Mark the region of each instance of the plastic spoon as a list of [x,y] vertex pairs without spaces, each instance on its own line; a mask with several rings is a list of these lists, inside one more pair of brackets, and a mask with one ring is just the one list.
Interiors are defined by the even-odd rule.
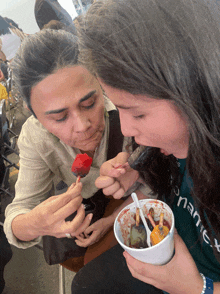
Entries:
[[147,243],[148,247],[151,247],[151,242],[150,238],[151,232],[148,226],[145,218],[141,207],[136,193],[132,193],[131,196],[135,204],[136,208],[139,208],[140,216],[143,223],[146,231],[147,233]]

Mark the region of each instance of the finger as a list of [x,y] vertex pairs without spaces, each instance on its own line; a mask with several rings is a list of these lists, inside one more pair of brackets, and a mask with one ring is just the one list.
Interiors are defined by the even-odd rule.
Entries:
[[108,176],[110,177],[117,178],[126,173],[128,170],[124,168],[120,167],[121,168],[113,168],[109,171]]
[[87,239],[85,239],[82,241],[75,239],[75,242],[78,246],[83,247],[88,247],[87,242],[85,240]]
[[124,195],[125,194],[125,190],[121,187],[119,190],[112,195],[115,199],[121,199]]
[[90,245],[94,244],[95,242],[96,237],[93,233],[89,238],[85,239],[82,241],[76,240],[76,244],[79,246],[88,247]]
[[84,220],[77,229],[77,230],[71,232],[71,235],[74,236],[79,235],[86,230],[87,227],[89,226],[92,219],[93,215],[91,212],[90,214],[88,214]]
[[138,275],[141,276],[147,277],[150,279],[154,279],[155,275],[157,276],[161,270],[162,270],[163,266],[157,266],[150,264],[144,263],[136,259],[129,254],[125,251],[124,250],[123,254],[126,260],[128,266],[134,271],[136,276]]
[[122,165],[126,163],[129,156],[129,154],[125,152],[120,152],[116,157],[106,162],[101,166],[100,171],[100,175],[105,176],[109,175],[109,172],[113,169],[118,170],[113,167],[115,166]]
[[118,164],[120,163],[113,164],[114,168],[119,169],[119,168],[128,169],[130,167],[128,162],[124,163],[126,164]]
[[53,214],[54,222],[57,222],[61,220],[64,220],[73,213],[78,210],[82,202],[83,198],[80,196],[77,197],[73,199],[68,203],[59,209],[55,212]]
[[106,176],[101,176],[97,178],[95,182],[96,187],[100,189],[102,189],[106,187],[111,186],[113,183],[114,185],[115,180],[114,178]]
[[[49,204],[48,202],[47,213],[53,213],[55,212],[64,206],[68,203],[74,198],[80,195],[82,187],[82,185],[80,182],[79,184],[75,186],[66,192],[57,196],[53,197],[49,197],[52,198],[52,202],[51,200]],[[47,204],[46,201],[45,204]]]
[[137,279],[145,283],[152,285],[154,285],[154,281],[152,279],[142,275],[143,274],[139,274],[136,270],[131,267],[132,266],[127,265],[129,270],[130,271],[132,276]]
[[78,238],[76,239],[82,242],[82,240],[83,242],[85,238],[80,235],[78,235],[74,237]]
[[117,181],[115,181],[113,185],[112,183],[112,185],[105,188],[103,188],[103,193],[108,196],[108,195],[112,195],[116,193],[117,191],[121,189],[120,183]]
[[89,238],[90,236],[90,235],[85,233],[85,238]]
[[94,226],[92,225],[90,226],[84,231],[84,236],[85,234],[86,238],[90,237],[90,235],[94,230]]
[[64,233],[69,233],[72,235],[70,236],[75,236],[75,232],[77,232],[76,234],[78,235],[83,232],[81,231],[78,232],[78,230],[82,225],[84,223],[85,217],[85,213],[84,206],[82,203],[77,211],[77,213],[73,220],[68,222],[65,222],[64,227],[63,225],[62,229]]
[[114,166],[118,164],[121,165],[127,164],[128,156],[129,158],[130,154],[126,152],[121,152],[119,153],[118,153],[116,157],[115,157],[113,162]]
[[67,191],[71,190],[72,188],[76,186],[76,183],[72,183],[68,188]]

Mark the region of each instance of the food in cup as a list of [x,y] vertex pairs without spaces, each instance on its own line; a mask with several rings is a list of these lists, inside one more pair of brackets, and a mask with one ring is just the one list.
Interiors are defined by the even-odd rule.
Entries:
[[118,214],[115,220],[114,225],[114,232],[116,239],[123,249],[127,251],[132,257],[145,263],[148,263],[156,265],[164,265],[172,259],[174,252],[174,235],[175,221],[173,213],[170,207],[164,202],[157,199],[140,199],[139,203],[142,209],[144,215],[146,218],[151,206],[154,210],[154,219],[155,225],[159,224],[160,215],[162,211],[164,214],[163,224],[169,228],[169,232],[167,236],[161,241],[157,244],[153,246],[145,248],[131,248],[129,240],[130,239],[131,225],[135,224],[136,205],[133,202],[122,209]]
[[163,211],[160,215],[160,220],[158,225],[155,225],[153,230],[150,236],[152,246],[157,244],[163,240],[168,234],[170,229],[166,226],[164,224],[164,214]]
[[145,228],[143,224],[143,223],[140,222],[140,219],[139,208],[136,208],[136,222],[135,224],[131,226],[130,239],[130,247],[137,248],[146,248],[147,246],[147,233]]
[[[139,249],[148,248],[147,241],[146,243],[147,235],[147,234],[143,224],[139,217],[138,208],[135,215],[135,213],[129,213],[130,219],[130,225],[129,222],[129,217],[128,217],[127,221],[127,225],[129,225],[130,231],[130,236],[124,235],[125,236],[124,240],[126,240],[125,243],[128,247],[133,248]],[[168,234],[170,230],[170,226],[169,222],[165,219],[164,218],[164,212],[160,212],[160,219],[158,220],[154,220],[154,209],[155,208],[151,207],[148,212],[146,217],[145,218],[148,224],[151,231],[152,231],[150,237],[151,241],[151,245],[153,246],[157,244],[163,240]],[[127,212],[128,214],[128,211],[124,211],[123,215]],[[121,231],[123,231],[123,227],[122,226]],[[126,225],[124,222],[123,226]],[[145,211],[146,213],[146,208]]]

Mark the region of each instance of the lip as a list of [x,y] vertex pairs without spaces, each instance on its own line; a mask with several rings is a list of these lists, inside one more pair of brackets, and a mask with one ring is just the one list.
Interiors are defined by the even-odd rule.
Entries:
[[89,143],[96,139],[100,132],[99,131],[95,131],[97,132],[93,133],[93,135],[92,135],[88,138],[81,140],[77,140],[78,144],[80,144],[84,145]]

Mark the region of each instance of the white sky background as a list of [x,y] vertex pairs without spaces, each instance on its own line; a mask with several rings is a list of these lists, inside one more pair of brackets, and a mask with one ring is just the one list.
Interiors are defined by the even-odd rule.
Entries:
[[[15,21],[24,32],[28,34],[32,34],[40,30],[36,22],[34,14],[34,10],[35,0],[0,0],[0,14],[1,16],[10,18]],[[74,19],[76,15],[75,9],[72,0],[58,0],[58,1],[62,6],[63,8],[67,10],[71,17]]]

